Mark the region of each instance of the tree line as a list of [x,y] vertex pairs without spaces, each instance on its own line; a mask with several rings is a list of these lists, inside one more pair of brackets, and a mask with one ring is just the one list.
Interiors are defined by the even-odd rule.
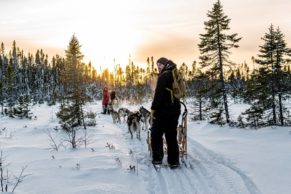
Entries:
[[[236,33],[229,33],[231,19],[224,13],[222,4],[218,0],[207,14],[208,20],[204,22],[205,33],[199,35],[200,39],[198,46],[200,51],[199,62],[195,61],[191,64],[177,64],[187,83],[187,96],[195,98],[195,105],[196,111],[193,118],[201,120],[208,118],[213,123],[258,127],[272,125],[290,125],[290,107],[286,106],[290,96],[291,78],[290,74],[291,58],[291,52],[284,39],[284,35],[280,28],[271,24],[262,38],[263,43],[259,47],[257,56],[252,58],[252,64],[237,64],[229,59],[232,49],[239,48],[239,42],[242,38]],[[98,73],[90,61],[88,64],[82,62],[83,55],[77,38],[74,34],[67,48],[65,57],[57,55],[50,60],[41,48],[34,54],[29,53],[25,55],[23,50],[19,49],[14,40],[11,51],[6,52],[4,44],[1,42],[0,55],[0,92],[1,114],[11,116],[29,117],[28,103],[47,103],[51,105],[57,102],[65,103],[74,101],[79,107],[86,102],[95,99],[101,99],[102,89],[105,84],[117,91],[119,98],[139,103],[145,99],[151,98],[153,93],[152,86],[157,74],[154,57],[145,57],[147,68],[141,68],[129,58],[124,70],[120,64],[115,65],[113,73],[106,69]],[[251,105],[245,112],[236,120],[230,117],[229,106],[230,101],[242,101]],[[78,124],[82,124],[82,113],[78,113]]]
[[[202,119],[203,115],[202,108],[210,110],[210,118],[212,123],[228,123],[232,125],[244,126],[246,121],[249,126],[257,128],[261,126],[278,125],[290,125],[290,115],[285,103],[290,94],[290,77],[290,61],[291,51],[284,40],[284,36],[279,27],[275,28],[272,24],[262,38],[264,44],[259,46],[259,53],[257,57],[253,57],[253,61],[259,65],[259,69],[253,69],[249,75],[247,70],[247,77],[241,77],[239,69],[233,71],[229,74],[225,71],[233,69],[234,63],[229,58],[230,50],[239,47],[240,38],[237,33],[227,33],[230,29],[230,20],[228,16],[224,14],[222,5],[219,0],[213,6],[212,10],[207,13],[209,20],[204,23],[205,29],[205,33],[200,35],[200,42],[198,45],[200,52],[200,63],[202,68],[207,70],[199,72],[196,76],[196,86],[194,91],[199,103],[199,118]],[[229,112],[229,96],[238,97],[252,106],[239,117],[238,121],[231,120]]]

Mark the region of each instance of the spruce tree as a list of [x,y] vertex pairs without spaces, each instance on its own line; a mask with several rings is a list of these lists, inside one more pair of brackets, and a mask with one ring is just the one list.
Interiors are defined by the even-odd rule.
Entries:
[[13,115],[17,116],[22,119],[22,118],[26,118],[31,119],[32,117],[32,113],[30,113],[29,104],[29,99],[27,95],[21,95],[18,99],[18,104],[13,110]]
[[283,33],[281,31],[278,26],[276,32],[276,40],[275,45],[276,43],[275,62],[275,69],[274,73],[275,81],[275,87],[276,92],[278,95],[279,117],[279,121],[282,126],[284,125],[284,112],[285,107],[283,106],[283,102],[282,102],[284,98],[289,92],[291,88],[290,86],[289,79],[290,74],[282,69],[284,64],[287,60],[286,56],[290,54],[290,50],[287,46],[286,42],[285,42]]
[[235,99],[241,99],[241,98],[243,94],[245,83],[244,79],[242,78],[240,73],[240,69],[237,69],[233,71],[232,70],[230,75],[228,79],[228,80],[230,91],[231,96]]
[[[249,122],[248,124],[252,127],[256,128],[263,125],[267,125],[267,123],[272,123],[268,114],[267,115],[267,110],[270,110],[272,106],[272,98],[269,92],[271,90],[271,86],[267,83],[269,82],[268,72],[266,69],[260,68],[247,82],[246,87],[245,96],[247,96],[249,101],[251,105],[251,107],[244,112],[243,115],[247,115],[247,121]],[[267,118],[265,122],[263,118]]]
[[[262,39],[264,43],[260,48],[258,56],[259,58],[255,60],[261,67],[261,68],[265,70],[268,81],[266,84],[266,86],[269,90],[266,91],[271,98],[272,120],[272,124],[276,125],[278,118],[278,113],[279,112],[279,120],[281,125],[284,125],[284,118],[283,113],[284,107],[282,101],[283,97],[289,92],[290,88],[288,81],[288,73],[284,72],[283,65],[286,61],[286,57],[289,53],[290,49],[288,49],[284,39],[284,36],[278,27],[276,31],[272,24],[267,31]],[[279,111],[277,112],[277,107],[279,107]]]
[[15,104],[16,99],[15,92],[16,94],[15,89],[16,88],[15,81],[16,77],[11,61],[10,64],[7,66],[5,78],[5,84],[4,88],[5,92],[5,98],[7,103],[8,109],[6,112],[10,117],[13,117],[13,108]]
[[64,89],[63,103],[60,108],[60,110],[57,114],[57,116],[60,120],[61,125],[62,129],[66,131],[70,139],[69,140],[73,148],[77,148],[77,141],[76,136],[77,131],[81,125],[84,125],[85,130],[86,129],[84,121],[83,108],[85,101],[85,96],[86,96],[82,81],[83,72],[82,63],[83,55],[80,50],[81,46],[77,38],[76,38],[74,34],[69,43],[68,47],[66,51],[66,57],[64,70],[62,72],[62,81]]
[[189,83],[189,88],[193,88],[194,89],[190,90],[190,95],[195,97],[196,101],[195,99],[194,106],[197,107],[198,107],[198,111],[194,111],[197,112],[199,113],[194,115],[194,120],[204,120],[206,116],[206,112],[207,112],[205,108],[203,108],[206,103],[206,101],[209,97],[207,96],[209,95],[208,93],[210,85],[210,80],[209,80],[207,75],[200,71],[198,71],[197,75],[194,77],[191,83],[190,85]]
[[216,92],[219,99],[220,108],[224,107],[223,109],[225,113],[226,122],[229,123],[229,113],[228,108],[227,93],[225,85],[224,71],[224,67],[232,63],[228,59],[230,53],[230,49],[239,47],[237,43],[241,40],[236,33],[227,35],[226,31],[230,29],[229,27],[230,19],[224,14],[222,5],[219,0],[214,4],[214,5],[211,11],[208,12],[207,15],[209,19],[208,21],[204,22],[206,33],[200,35],[201,43],[200,41],[199,47],[201,55],[200,57],[201,63],[203,67],[211,67],[210,69],[213,73],[213,78],[219,80]]
[[[0,100],[1,110],[1,114],[4,114],[4,94],[3,90],[4,86],[4,46],[3,41],[0,48]],[[3,44],[3,48],[2,50],[2,46]]]
[[263,120],[263,112],[262,108],[259,104],[255,103],[257,104],[253,104],[253,106],[245,111],[245,113],[242,113],[247,115],[246,119],[248,123],[248,124],[251,128],[255,128],[256,129],[264,125]]

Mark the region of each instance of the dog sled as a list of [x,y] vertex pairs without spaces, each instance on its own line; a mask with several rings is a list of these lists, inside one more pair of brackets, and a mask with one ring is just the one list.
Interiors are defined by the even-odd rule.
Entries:
[[[179,102],[183,105],[184,110],[182,114],[180,123],[178,124],[177,131],[177,138],[179,150],[179,155],[182,160],[187,159],[187,117],[188,111],[186,106],[183,102]],[[151,133],[150,128],[147,132],[147,138],[148,150],[150,154],[150,156],[152,156],[151,139]],[[166,141],[164,135],[163,138],[163,142],[164,154],[167,154],[167,146]]]

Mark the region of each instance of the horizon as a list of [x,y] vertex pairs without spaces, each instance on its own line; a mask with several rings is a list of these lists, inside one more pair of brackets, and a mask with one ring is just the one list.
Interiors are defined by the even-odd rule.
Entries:
[[[0,10],[1,14],[0,23],[0,41],[4,43],[6,50],[10,50],[14,39],[18,47],[26,53],[35,53],[37,49],[42,49],[51,58],[57,54],[63,56],[71,37],[74,33],[82,46],[81,51],[84,55],[84,63],[91,62],[96,69],[103,68],[114,69],[113,64],[120,64],[123,68],[128,62],[129,58],[137,65],[145,65],[147,57],[153,56],[155,60],[162,56],[171,59],[179,65],[183,63],[190,65],[195,61],[199,62],[198,57],[200,53],[198,48],[199,34],[205,33],[203,22],[208,21],[207,12],[211,10],[216,0],[206,1],[200,0],[191,2],[175,0],[170,1],[162,0],[136,1],[130,0],[122,1],[111,0],[107,1],[79,0],[70,0],[43,2],[32,0],[23,1],[17,0],[13,0],[6,2],[1,2]],[[272,23],[276,29],[278,26],[284,35],[288,47],[291,42],[291,23],[290,25],[291,15],[287,15],[291,2],[286,0],[262,0],[234,2],[230,0],[221,0],[224,14],[230,18],[230,30],[226,33],[237,33],[242,39],[239,43],[239,48],[231,50],[230,60],[238,64],[245,63],[251,66],[251,56],[256,57],[263,42],[262,38]]]

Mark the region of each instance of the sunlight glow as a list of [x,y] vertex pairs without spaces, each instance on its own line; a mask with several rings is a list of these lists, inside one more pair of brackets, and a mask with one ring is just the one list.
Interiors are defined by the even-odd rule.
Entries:
[[83,16],[77,20],[77,22],[72,23],[70,28],[73,29],[75,25],[79,27],[74,31],[82,46],[82,51],[86,54],[84,59],[86,62],[91,61],[96,66],[101,66],[104,70],[106,65],[111,70],[113,70],[115,64],[120,64],[124,67],[128,63],[129,57],[135,49],[136,45],[140,44],[141,38],[134,28],[135,28],[134,23],[136,23],[136,18],[129,15],[130,10],[127,3],[120,1],[114,1],[115,5],[113,7],[111,1],[104,1],[101,6],[89,6],[79,15]]
[[[51,57],[57,54],[63,56],[71,38],[75,34],[82,46],[80,51],[85,55],[84,62],[91,62],[98,69],[113,68],[114,64],[119,64],[123,67],[128,64],[129,58],[137,65],[146,63],[146,59],[153,56],[155,60],[160,57],[168,57],[178,64],[185,63],[190,66],[194,60],[199,60],[199,54],[198,44],[200,40],[198,35],[204,32],[203,24],[207,19],[207,13],[212,7],[213,1],[149,0],[54,0],[47,1],[31,0],[22,1],[18,0],[4,1],[0,2],[0,32],[0,41],[4,43],[7,50],[11,49],[13,40],[16,40],[17,46],[25,52],[35,53],[37,49],[42,49]],[[264,1],[266,0],[244,1],[223,0],[224,11],[231,19],[231,32],[237,33],[243,38],[240,43],[240,47],[231,54],[231,60],[237,63],[251,63],[251,57],[257,55],[261,39],[271,23],[279,27],[286,36],[286,41],[290,46],[291,34],[290,22],[291,14],[287,14],[291,4],[290,0]],[[243,14],[238,9],[244,10]]]

